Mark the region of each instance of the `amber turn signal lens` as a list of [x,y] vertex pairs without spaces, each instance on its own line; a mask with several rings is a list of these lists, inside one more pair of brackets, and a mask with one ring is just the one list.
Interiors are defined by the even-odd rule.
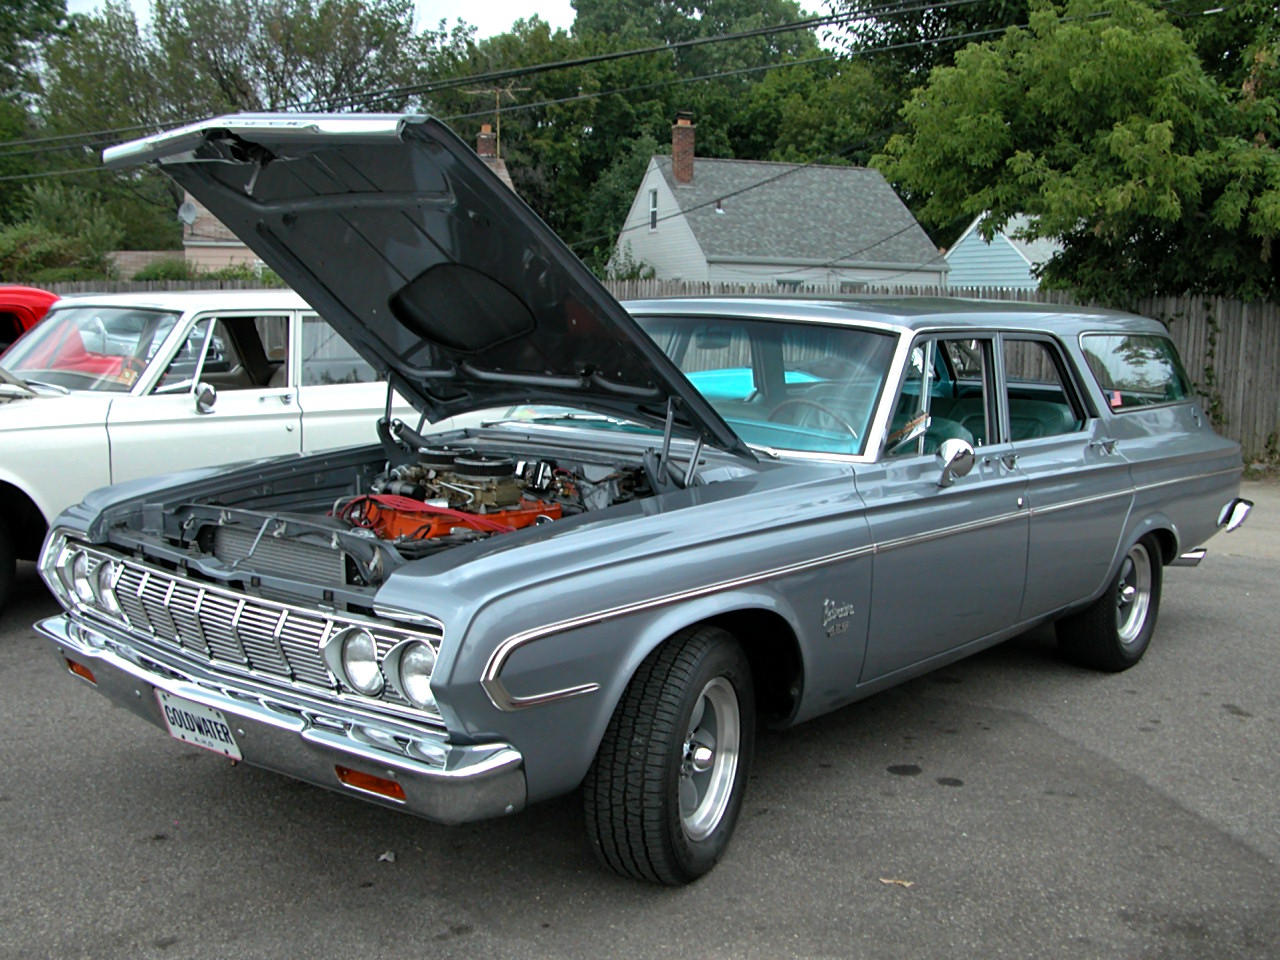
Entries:
[[398,802],[405,802],[406,796],[403,787],[393,780],[369,774],[341,766],[335,766],[335,772],[342,783],[353,788],[392,799]]
[[87,667],[66,657],[66,661],[69,671],[96,686],[96,679],[92,671]]

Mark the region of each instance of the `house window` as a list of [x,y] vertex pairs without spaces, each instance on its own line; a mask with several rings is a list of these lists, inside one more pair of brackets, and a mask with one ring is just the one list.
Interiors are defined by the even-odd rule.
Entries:
[[649,191],[649,230],[657,230],[658,214],[658,191],[655,189]]

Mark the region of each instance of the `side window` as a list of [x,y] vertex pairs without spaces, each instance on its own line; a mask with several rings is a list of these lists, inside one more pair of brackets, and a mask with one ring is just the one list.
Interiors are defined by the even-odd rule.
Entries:
[[1081,406],[1063,373],[1064,368],[1056,351],[1045,341],[1029,339],[1005,338],[1003,343],[1010,439],[1015,441],[1066,434],[1082,429],[1084,422]]
[[219,391],[271,387],[287,384],[287,355],[288,317],[265,315],[261,316],[232,316],[202,319],[195,326],[170,363],[159,383],[159,387],[173,387],[185,381],[200,380],[214,385]]
[[996,417],[993,401],[993,342],[988,338],[940,338],[919,340],[912,348],[895,412],[886,441],[886,451],[888,456],[911,456],[934,453],[945,439],[961,438],[975,447],[994,442]]
[[1112,410],[1122,411],[1144,406],[1184,401],[1191,397],[1190,383],[1171,341],[1158,335],[1086,335],[1081,341],[1088,365]]
[[365,383],[378,381],[377,372],[319,316],[311,314],[303,317],[302,334],[301,385],[306,386],[351,383]]

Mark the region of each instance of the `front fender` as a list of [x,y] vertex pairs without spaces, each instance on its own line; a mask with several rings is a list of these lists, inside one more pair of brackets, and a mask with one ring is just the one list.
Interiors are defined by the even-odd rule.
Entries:
[[[442,705],[447,701],[451,730],[462,729],[468,739],[480,742],[499,739],[515,746],[524,755],[530,802],[573,790],[586,774],[615,709],[633,675],[645,658],[677,631],[725,614],[766,610],[784,618],[798,638],[803,638],[801,618],[778,589],[768,583],[747,588],[717,593],[622,614],[604,614],[573,624],[553,625],[511,650],[499,665],[497,678],[514,703],[491,697],[479,675],[460,677],[457,669],[440,695]],[[547,697],[558,691],[575,691]]]

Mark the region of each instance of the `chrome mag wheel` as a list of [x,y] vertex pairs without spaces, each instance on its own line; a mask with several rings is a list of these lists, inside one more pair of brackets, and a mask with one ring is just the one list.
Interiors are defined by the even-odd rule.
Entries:
[[695,841],[703,840],[713,832],[721,821],[732,794],[736,776],[741,735],[741,723],[737,696],[731,684],[723,677],[715,677],[704,686],[695,704],[683,745],[679,790],[681,825],[686,836]]

